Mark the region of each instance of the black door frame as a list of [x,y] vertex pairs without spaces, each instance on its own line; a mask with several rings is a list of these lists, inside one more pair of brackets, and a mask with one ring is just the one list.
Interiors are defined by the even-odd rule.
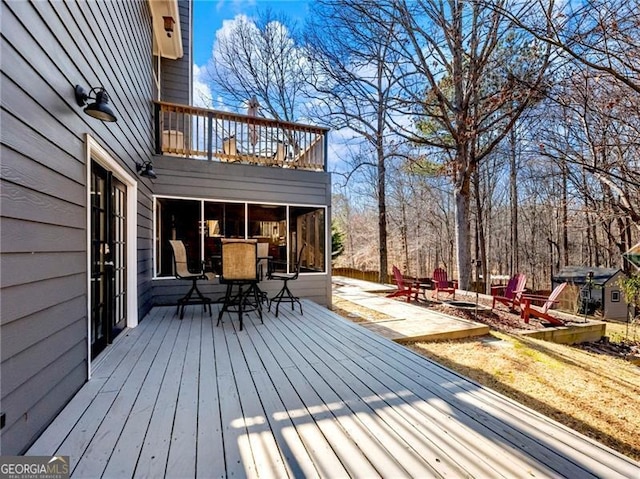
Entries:
[[[91,271],[92,296],[91,303],[91,358],[94,358],[110,344],[117,335],[126,325],[126,309],[123,309],[119,298],[126,294],[126,255],[121,254],[122,246],[126,241],[126,199],[123,204],[122,198],[126,198],[126,186],[115,178],[112,172],[92,160],[91,169]],[[119,279],[116,283],[116,274]]]
[[113,173],[113,178],[121,182],[126,193],[126,198],[122,207],[127,216],[124,220],[126,225],[125,242],[122,246],[121,253],[126,262],[127,270],[122,272],[122,280],[126,280],[127,287],[126,296],[122,300],[120,306],[126,317],[126,328],[135,328],[138,324],[138,311],[137,256],[137,200],[138,180],[128,170],[115,160],[113,156],[87,132],[85,139],[86,189],[86,288],[87,294],[86,313],[87,321],[86,325],[87,365],[87,379],[92,378],[92,358],[91,345],[92,323],[91,319],[93,296],[91,277],[92,273],[91,252],[91,198],[92,164],[96,164]]

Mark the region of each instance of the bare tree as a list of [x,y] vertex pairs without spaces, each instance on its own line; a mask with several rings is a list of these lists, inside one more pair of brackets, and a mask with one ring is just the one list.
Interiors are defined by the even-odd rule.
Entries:
[[[472,176],[478,165],[508,133],[517,119],[538,95],[547,64],[548,50],[539,46],[530,35],[518,35],[502,15],[475,2],[461,0],[387,1],[362,0],[354,3],[366,22],[382,26],[393,23],[395,53],[401,74],[398,78],[402,93],[396,104],[398,115],[392,116],[395,131],[417,144],[446,152],[455,189],[457,267],[461,288],[468,288],[471,274],[470,253],[470,184]],[[510,5],[514,10],[519,2],[497,1],[503,9]],[[415,122],[406,122],[407,117],[414,118]]]
[[275,119],[286,121],[295,121],[300,113],[300,106],[307,84],[305,78],[308,72],[305,51],[299,46],[297,27],[286,15],[275,15],[270,9],[258,11],[256,19],[242,15],[238,15],[218,32],[214,45],[212,61],[206,66],[211,90],[221,97],[226,106],[233,107],[239,110],[254,96],[258,99],[262,113]]
[[582,64],[591,69],[615,78],[619,82],[634,91],[640,93],[640,41],[638,30],[640,23],[640,6],[637,0],[586,0],[579,2],[568,0],[537,0],[526,2],[524,8],[515,11],[498,2],[484,2],[486,8],[495,9],[519,27],[527,30],[538,39],[552,45],[556,52],[574,62]]
[[357,164],[354,168],[371,167],[376,169],[375,187],[378,203],[378,256],[380,268],[380,282],[387,282],[388,278],[386,163],[396,152],[395,145],[388,138],[389,100],[396,86],[392,45],[395,40],[395,30],[393,20],[383,23],[368,23],[362,19],[358,8],[354,8],[352,2],[339,0],[320,0],[315,5],[307,30],[306,45],[313,72],[309,79],[317,93],[313,104],[312,115],[322,119],[335,129],[348,129],[361,138],[371,151],[370,160]]

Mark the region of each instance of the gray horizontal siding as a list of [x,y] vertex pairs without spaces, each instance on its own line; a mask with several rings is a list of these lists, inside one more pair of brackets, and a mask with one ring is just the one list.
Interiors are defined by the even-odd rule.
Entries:
[[155,185],[155,193],[159,195],[216,199],[232,201],[267,202],[319,205],[330,205],[331,195],[331,181],[329,173],[270,167],[203,161],[166,156],[156,156],[154,160],[154,169],[158,175]]
[[[48,180],[52,179],[52,167],[59,166],[50,164],[57,160],[67,166],[72,158],[59,155],[52,151],[54,144],[47,142],[47,146],[49,153],[46,164],[38,162],[26,157],[17,151],[4,146],[0,146],[0,156],[2,160],[2,177],[5,182],[27,186],[43,195],[47,195],[54,198],[60,198],[78,205],[84,204],[86,192],[84,185],[65,176],[59,175],[55,176],[56,183]],[[9,142],[13,142],[18,134],[12,134],[15,130],[11,132],[4,131]],[[8,115],[3,115],[3,127],[6,131]],[[31,148],[39,148],[32,143],[28,143]],[[0,206],[0,211],[4,211],[5,203]],[[37,139],[44,139],[39,134]],[[27,143],[22,145],[23,150]],[[13,124],[17,123],[14,118]]]
[[[85,134],[89,133],[134,177],[135,163],[150,159],[153,148],[151,22],[147,0],[116,2],[57,1],[21,2],[3,0],[1,19],[1,134],[2,176],[0,180],[0,222],[1,313],[2,411],[6,413],[7,425],[2,431],[0,447],[2,454],[19,454],[50,421],[86,379],[87,366],[86,187]],[[105,87],[119,122],[107,124],[85,115],[75,102],[73,90],[76,83],[87,89],[97,86]],[[139,248],[150,252],[152,245],[152,182],[143,179],[138,186]],[[140,317],[152,306],[151,254],[141,254],[137,265],[142,273],[138,280]]]
[[41,341],[32,345],[28,348],[17,354],[9,361],[2,362],[2,387],[13,391],[27,383],[41,371],[47,368],[58,359],[52,356],[52,351],[58,353],[65,352],[73,348],[78,342],[86,346],[87,342],[81,340],[86,337],[87,330],[85,317],[79,318],[63,329],[59,328]]
[[[3,326],[11,322],[19,321],[35,313],[47,310],[60,303],[79,297],[86,296],[85,290],[86,284],[86,275],[84,273],[74,275],[49,279],[42,281],[32,282],[2,289],[2,303],[0,310],[2,317],[0,322]],[[83,311],[77,312],[86,317],[86,307]],[[59,318],[51,318],[50,321],[57,321]],[[61,318],[63,322],[67,318]],[[4,360],[4,350],[2,355]]]
[[191,77],[190,73],[192,68],[191,53],[191,34],[190,30],[191,22],[191,10],[189,1],[179,0],[178,5],[180,18],[181,36],[183,47],[183,57],[177,60],[161,59],[161,100],[164,101],[186,105],[191,105]]
[[[58,225],[33,222],[14,217],[14,218],[3,217],[0,233],[0,239],[3,254],[18,252],[32,253],[47,252],[62,252],[85,251],[86,243],[86,233],[84,229],[76,229]],[[0,195],[3,204],[6,199]],[[4,181],[2,185],[4,190]]]
[[[74,358],[86,348],[86,344],[79,344],[65,355],[73,359],[69,361],[64,358],[57,364],[51,366],[44,371],[52,370],[52,374],[47,376],[43,372],[29,383],[30,389],[19,389],[12,395],[3,400],[3,411],[10,411],[20,408],[29,410],[25,414],[8,423],[2,431],[2,446],[3,454],[9,454],[5,451],[22,450],[25,442],[31,444],[44,429],[43,425],[49,422],[43,422],[43,418],[55,417],[66,403],[61,406],[59,402],[51,400],[52,398],[61,397],[71,398],[79,389],[78,385],[84,384],[86,377],[87,362],[76,364]],[[26,402],[21,402],[21,397],[27,398]],[[40,391],[45,391],[44,396]]]
[[86,253],[82,251],[68,252],[38,253],[24,253],[4,254],[0,256],[0,269],[3,273],[3,287],[15,286],[32,282],[36,282],[55,277],[63,277],[78,274],[84,274],[86,270]]
[[[329,306],[331,295],[330,276],[326,274],[317,274],[309,275],[301,274],[297,280],[289,282],[289,286],[293,294],[313,301],[324,306]],[[155,305],[168,305],[177,304],[177,300],[186,294],[192,282],[170,279],[159,279],[154,281],[153,293]],[[221,285],[216,278],[212,281],[201,281],[197,284],[204,295],[215,301],[220,299],[224,296],[226,285]],[[260,283],[260,287],[270,298],[276,295],[282,286],[282,281],[272,280],[264,280]]]
[[19,353],[52,336],[55,332],[66,328],[71,324],[78,320],[86,321],[86,315],[78,316],[79,312],[86,311],[86,299],[82,296],[78,296],[67,301],[58,303],[44,310],[31,314],[20,321],[14,321],[3,325],[0,340],[0,344],[2,348],[2,354],[8,358],[13,358]]
[[82,229],[86,222],[83,214],[85,210],[84,205],[80,205],[52,196],[43,196],[40,191],[5,181],[3,185],[2,198],[3,202],[1,210],[4,217],[19,218],[27,221],[52,224],[66,227]]

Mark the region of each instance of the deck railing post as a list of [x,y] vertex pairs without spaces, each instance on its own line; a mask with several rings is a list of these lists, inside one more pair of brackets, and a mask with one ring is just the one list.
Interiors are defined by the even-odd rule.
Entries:
[[328,160],[327,156],[328,150],[328,133],[329,132],[325,131],[322,133],[324,137],[324,148],[322,162],[323,160],[323,168],[324,172],[328,172]]
[[157,103],[154,104],[155,126],[155,151],[158,155],[162,154],[162,147],[161,126],[161,116],[162,114],[161,105]]
[[213,112],[208,112],[207,115],[207,159],[212,162],[213,154]]

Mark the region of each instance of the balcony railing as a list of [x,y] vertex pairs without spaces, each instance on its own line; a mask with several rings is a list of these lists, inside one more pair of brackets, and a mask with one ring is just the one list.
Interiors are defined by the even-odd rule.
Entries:
[[156,153],[191,158],[260,165],[321,171],[326,171],[327,128],[279,121],[258,117],[156,101],[155,106],[155,117]]

